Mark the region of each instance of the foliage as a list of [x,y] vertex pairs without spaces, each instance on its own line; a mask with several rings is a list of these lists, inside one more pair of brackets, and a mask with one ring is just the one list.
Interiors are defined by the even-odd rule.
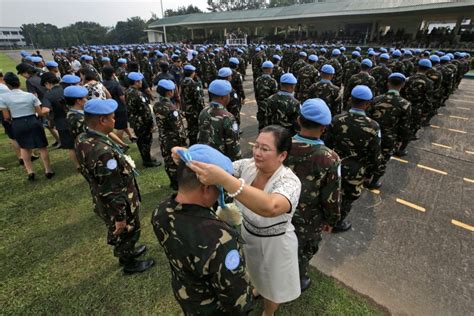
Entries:
[[190,5],[188,7],[182,6],[179,7],[175,10],[171,9],[167,9],[164,13],[165,17],[169,17],[174,16],[184,15],[196,13],[202,13],[203,11],[196,6]]
[[259,0],[208,0],[207,2],[208,6],[208,10],[212,12],[230,11],[237,10],[242,10],[259,9],[265,7],[265,1]]

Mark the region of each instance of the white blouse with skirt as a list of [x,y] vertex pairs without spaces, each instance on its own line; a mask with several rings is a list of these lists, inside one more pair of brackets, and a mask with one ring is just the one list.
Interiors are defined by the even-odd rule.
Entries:
[[[292,301],[301,295],[298,262],[298,243],[291,220],[298,204],[301,188],[301,183],[297,176],[288,168],[282,165],[272,176],[265,186],[264,191],[268,193],[278,193],[287,198],[291,206],[291,210],[287,213],[274,217],[263,217],[253,212],[237,201],[235,202],[241,211],[243,218],[241,229],[241,234],[245,243],[243,247],[249,273],[252,283],[260,295],[276,303],[282,303]],[[258,173],[253,158],[237,160],[233,163],[235,171],[234,175],[245,180],[246,184],[251,185]]]

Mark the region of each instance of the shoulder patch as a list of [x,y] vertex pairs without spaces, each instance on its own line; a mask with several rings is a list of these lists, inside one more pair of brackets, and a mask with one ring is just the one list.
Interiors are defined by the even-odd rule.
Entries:
[[234,270],[235,269],[239,266],[240,262],[240,257],[239,253],[236,249],[232,249],[234,250],[229,251],[226,256],[225,259],[225,267],[230,270]]
[[179,115],[178,111],[174,110],[176,111],[173,111],[173,116],[177,118]]
[[239,127],[237,123],[235,121],[232,126],[233,131],[236,132],[239,130]]
[[117,162],[116,160],[112,158],[113,159],[108,160],[106,164],[108,169],[111,170],[113,170],[117,168]]
[[340,163],[337,169],[337,173],[339,178],[341,177],[341,165]]

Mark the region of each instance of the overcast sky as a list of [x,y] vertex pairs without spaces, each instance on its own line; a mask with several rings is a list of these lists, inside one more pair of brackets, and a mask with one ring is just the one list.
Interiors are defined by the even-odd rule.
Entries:
[[[139,16],[145,20],[151,18],[151,11],[161,17],[161,11],[160,0],[0,0],[0,26],[7,26],[14,27],[29,23],[50,23],[62,27],[80,21],[88,21],[97,22],[104,26],[115,26],[116,22],[125,20],[130,17]],[[204,11],[207,6],[207,0],[162,0],[164,10],[169,9],[175,9],[180,6],[187,6],[190,4],[197,6]]]

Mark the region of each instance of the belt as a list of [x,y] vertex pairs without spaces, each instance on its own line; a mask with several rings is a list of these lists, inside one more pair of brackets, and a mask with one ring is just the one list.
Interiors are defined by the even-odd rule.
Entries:
[[37,118],[36,114],[31,114],[33,115],[29,115],[20,117],[12,118],[12,120],[17,120],[31,118]]
[[286,233],[287,225],[288,225],[288,221],[284,221],[265,227],[259,227],[252,224],[251,224],[245,216],[243,216],[243,221],[242,223],[245,229],[251,234],[255,236],[262,237],[273,237],[282,235]]

